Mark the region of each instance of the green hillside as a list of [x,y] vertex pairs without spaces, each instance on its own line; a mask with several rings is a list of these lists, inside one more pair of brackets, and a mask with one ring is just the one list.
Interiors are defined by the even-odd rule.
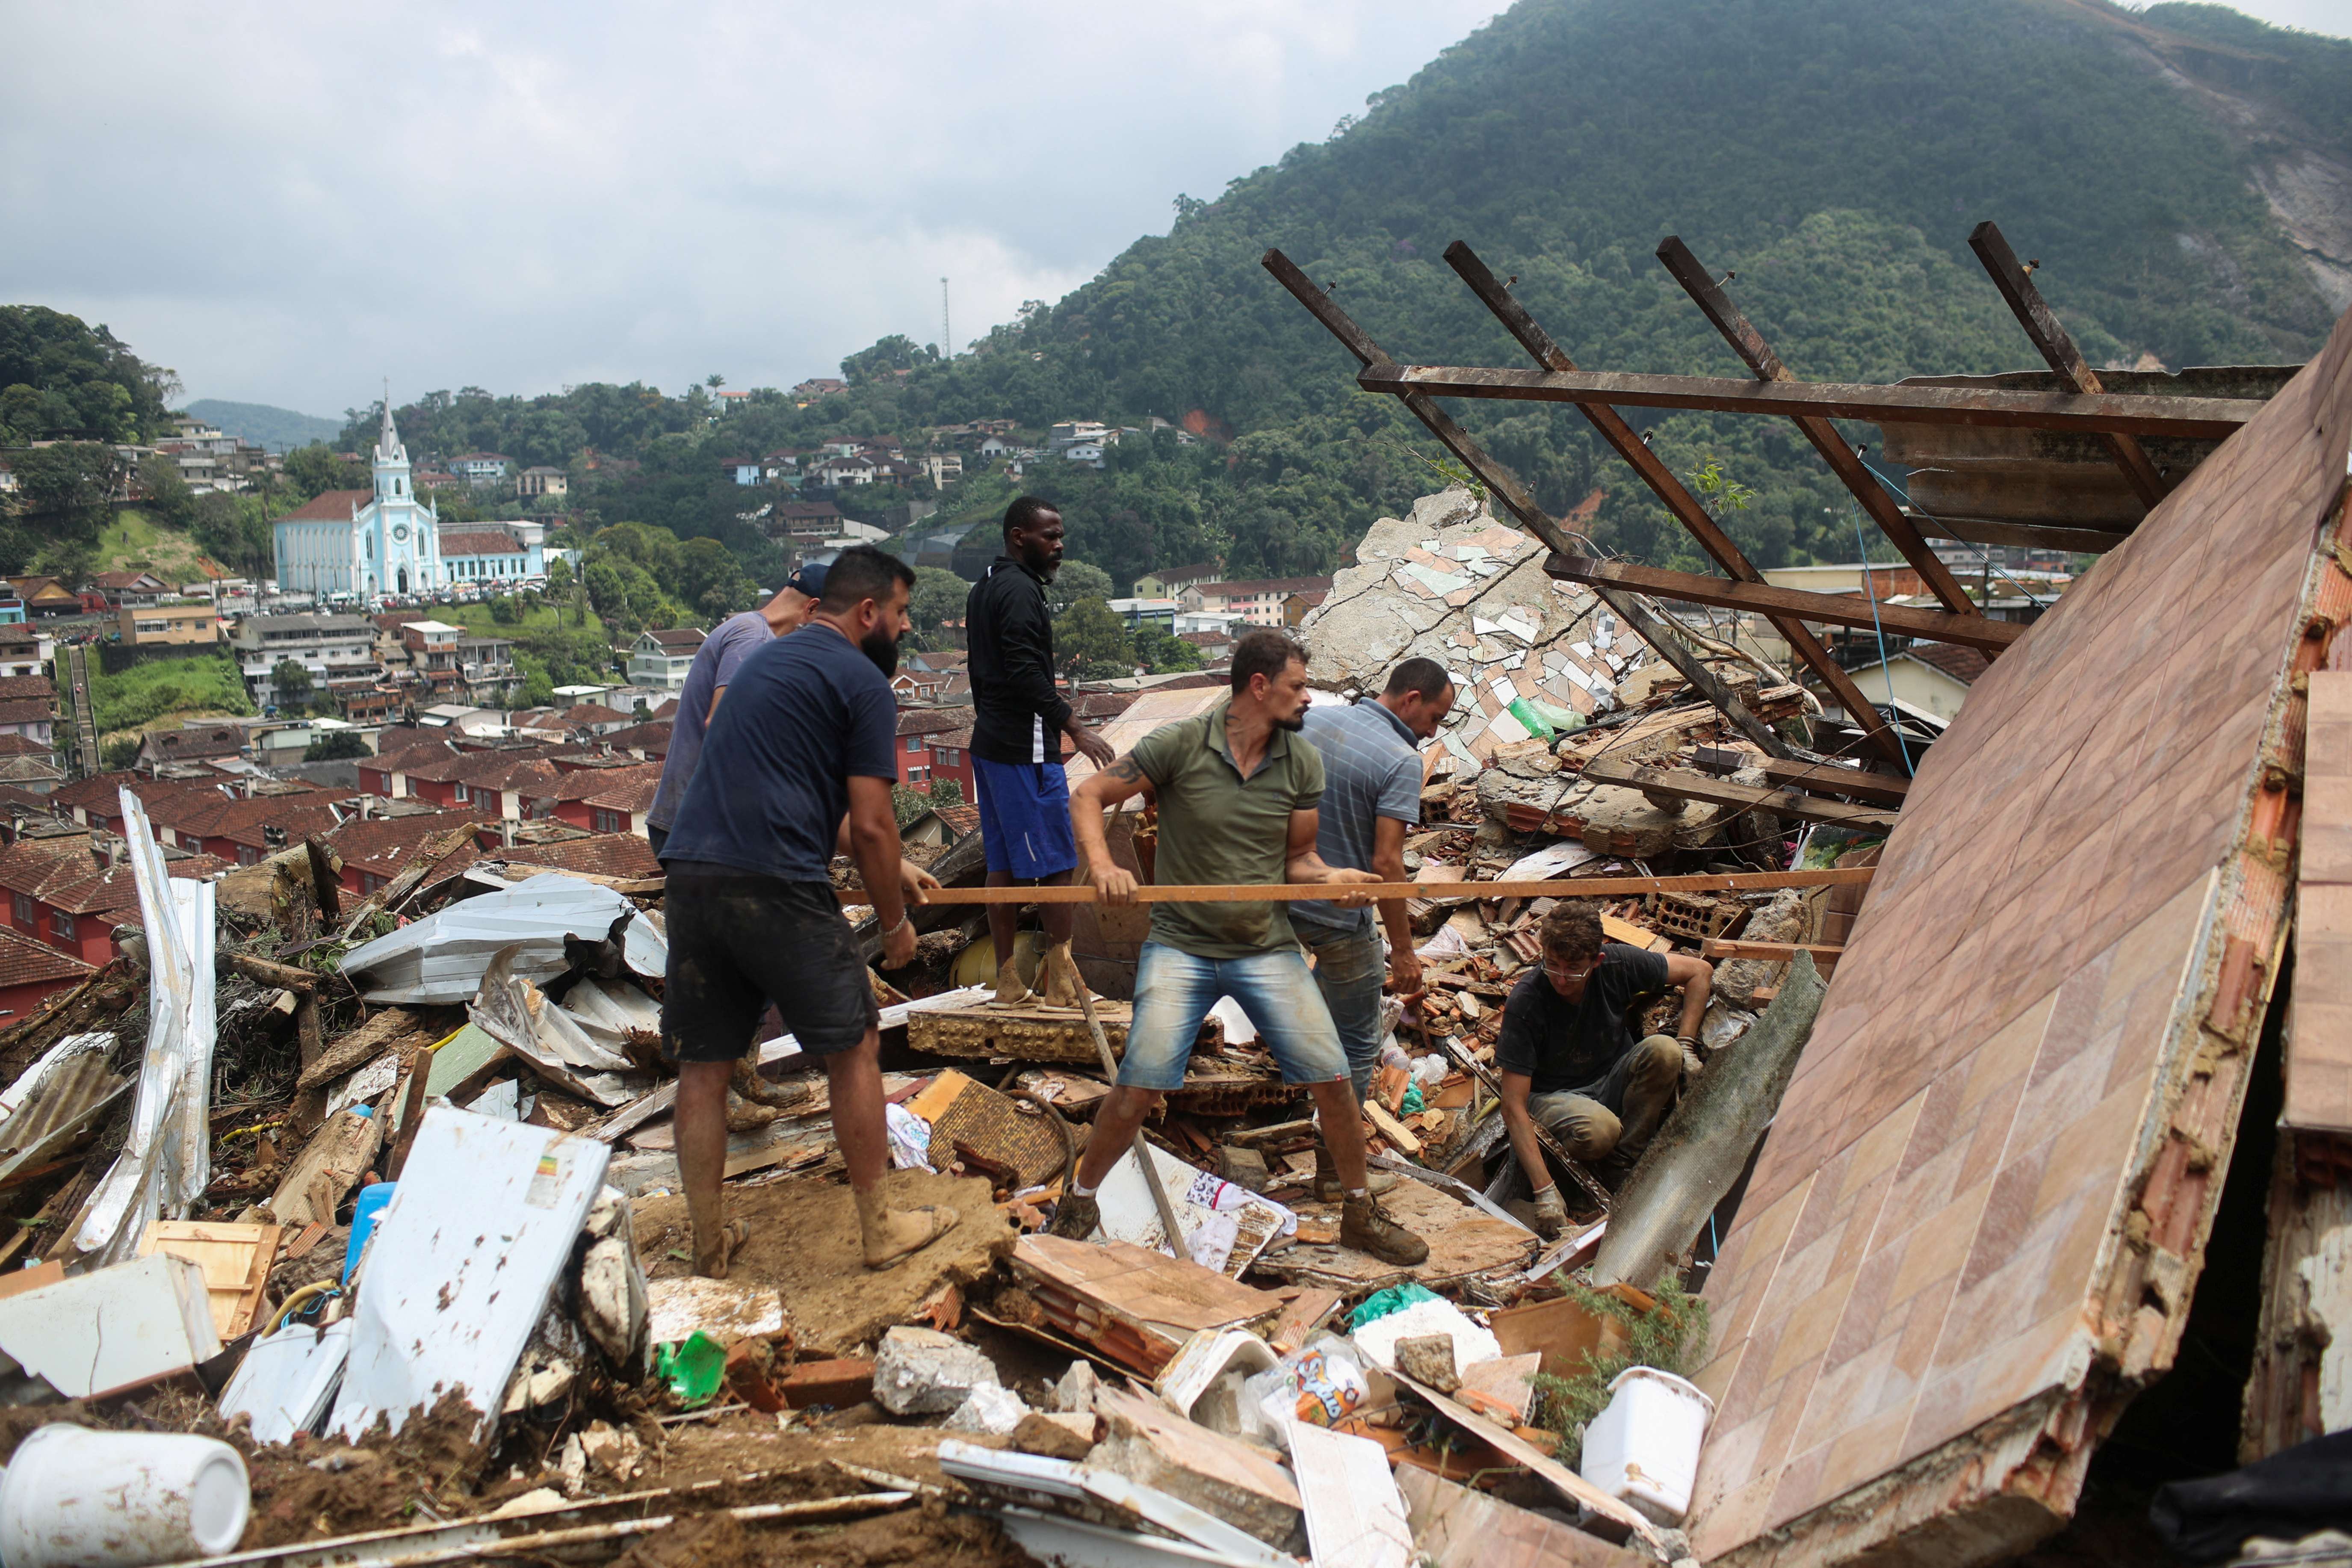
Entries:
[[[1465,238],[1589,368],[1738,374],[1737,362],[1651,258],[1661,235],[1680,233],[1712,268],[1738,271],[1732,291],[1801,376],[1863,379],[2030,367],[2035,358],[1964,246],[1977,219],[1997,218],[2095,363],[2285,362],[2308,355],[2334,317],[2311,262],[2257,190],[2258,174],[2304,149],[2352,157],[2352,46],[2268,27],[2212,5],[2162,6],[2143,15],[2094,0],[1523,0],[1318,144],[1303,144],[1206,201],[1179,195],[1171,232],[1139,239],[1091,282],[950,360],[898,339],[851,358],[852,391],[802,408],[772,393],[719,418],[705,393],[601,386],[541,399],[446,398],[402,414],[404,431],[444,451],[489,445],[530,461],[562,461],[583,443],[645,464],[624,479],[588,476],[574,497],[595,521],[635,518],[759,551],[732,518],[746,498],[711,477],[720,456],[999,416],[1035,429],[1058,417],[1187,418],[1220,443],[1180,451],[1171,434],[1118,447],[1109,471],[1040,474],[1025,482],[1066,505],[1074,551],[1120,577],[1221,553],[1234,574],[1328,570],[1374,515],[1430,487],[1429,444],[1397,408],[1351,389],[1351,363],[1257,265],[1267,246],[1282,247],[1400,358],[1511,365],[1525,359],[1439,258],[1448,241]],[[1652,421],[1654,446],[1685,469],[1716,455],[1759,495],[1729,525],[1761,563],[1853,554],[1851,503],[1791,428],[1761,421],[1686,415]],[[1691,559],[1683,537],[1567,409],[1485,404],[1465,418],[1557,510],[1605,488],[1594,532],[1603,544],[1658,560]],[[985,478],[942,497],[941,518],[980,518],[1008,487]]]
[[229,435],[272,448],[291,448],[334,439],[342,426],[341,420],[311,416],[270,405],[202,398],[185,405],[184,413],[207,421]]

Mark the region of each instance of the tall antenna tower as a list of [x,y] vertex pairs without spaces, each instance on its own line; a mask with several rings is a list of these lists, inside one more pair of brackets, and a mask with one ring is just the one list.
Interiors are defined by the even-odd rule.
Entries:
[[943,357],[951,358],[953,351],[949,304],[949,279],[943,276],[940,280],[941,288],[942,315],[941,351]]

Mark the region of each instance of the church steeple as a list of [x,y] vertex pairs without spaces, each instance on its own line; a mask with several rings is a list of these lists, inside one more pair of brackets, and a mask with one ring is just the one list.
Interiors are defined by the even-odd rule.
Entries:
[[413,500],[409,458],[401,442],[393,419],[387,384],[382,408],[381,431],[373,463],[375,495],[378,500]]

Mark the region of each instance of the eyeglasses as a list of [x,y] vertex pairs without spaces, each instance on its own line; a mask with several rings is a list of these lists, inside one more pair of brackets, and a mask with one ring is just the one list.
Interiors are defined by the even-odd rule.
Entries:
[[1601,966],[1601,959],[1598,954],[1590,959],[1572,963],[1563,963],[1548,958],[1543,961],[1542,968],[1549,976],[1566,981],[1580,980],[1588,977]]

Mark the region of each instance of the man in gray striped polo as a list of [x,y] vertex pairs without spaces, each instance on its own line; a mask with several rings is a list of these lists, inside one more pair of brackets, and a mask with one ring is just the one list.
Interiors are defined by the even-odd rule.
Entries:
[[[1318,702],[1305,715],[1304,735],[1324,758],[1326,780],[1318,832],[1318,852],[1330,867],[1377,871],[1385,880],[1406,881],[1402,850],[1406,832],[1419,820],[1423,767],[1417,745],[1432,737],[1453,706],[1455,688],[1443,665],[1417,657],[1397,666],[1380,697],[1348,705]],[[1326,901],[1292,904],[1292,928],[1315,958],[1315,976],[1346,1050],[1357,1101],[1365,1100],[1379,1061],[1383,969],[1398,995],[1410,996],[1422,991],[1421,970],[1404,900],[1380,900],[1378,927],[1367,909],[1346,909]],[[1339,1184],[1318,1144],[1317,1196]],[[1386,927],[1389,949],[1384,965],[1381,927]]]

